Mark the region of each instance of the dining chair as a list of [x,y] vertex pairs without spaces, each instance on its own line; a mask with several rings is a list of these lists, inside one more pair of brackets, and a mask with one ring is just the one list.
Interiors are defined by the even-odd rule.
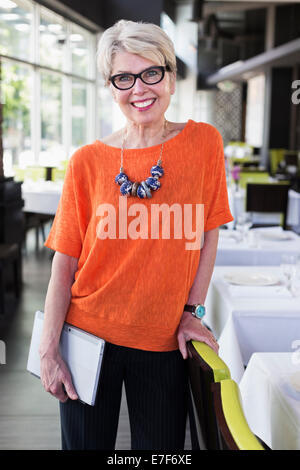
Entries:
[[264,171],[241,171],[239,177],[239,186],[242,188],[246,188],[248,183],[266,183],[269,181],[270,177],[269,173]]
[[65,169],[57,168],[53,168],[52,173],[51,181],[56,182],[64,181],[65,176],[66,172],[66,170]]
[[239,387],[235,381],[231,379],[226,379],[219,382],[213,383],[211,387],[213,398],[213,405],[216,419],[216,423],[219,437],[219,442],[220,450],[271,450],[267,445],[252,432],[244,414]]
[[190,355],[188,361],[190,387],[193,409],[193,418],[190,422],[191,441],[193,450],[201,449],[202,446],[207,450],[224,450],[231,449],[242,450],[267,449],[266,445],[256,436],[251,432],[243,412],[238,385],[231,378],[230,371],[225,362],[206,344],[198,341],[192,341],[187,344]]
[[21,286],[21,279],[20,250],[19,246],[16,242],[16,244],[0,244],[0,316],[5,315],[6,311],[5,304],[5,294],[7,289],[6,282],[6,278],[5,274],[9,268],[9,265],[12,269],[13,273],[13,285],[16,298],[19,298]]
[[46,167],[31,165],[33,166],[27,166],[25,169],[24,180],[29,180],[33,181],[46,180]]
[[[286,220],[287,216],[288,192],[291,184],[282,182],[280,183],[248,183],[246,189],[246,212],[275,213],[282,213],[282,226],[285,231],[287,227]],[[256,224],[252,227],[265,226],[268,224]]]
[[203,446],[210,451],[219,447],[219,440],[218,433],[213,406],[213,397],[211,391],[211,384],[230,378],[230,372],[226,364],[222,360],[209,346],[204,343],[196,341],[191,341],[187,346],[191,356],[188,360],[188,365],[192,407],[190,411],[190,428],[192,445],[194,450]]

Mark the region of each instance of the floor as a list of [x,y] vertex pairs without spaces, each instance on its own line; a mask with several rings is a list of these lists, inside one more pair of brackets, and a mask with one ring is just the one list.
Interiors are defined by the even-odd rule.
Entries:
[[[0,359],[0,450],[53,450],[60,449],[60,429],[58,407],[58,401],[44,391],[39,380],[27,372],[26,367],[35,310],[43,309],[50,274],[51,264],[50,251],[42,246],[42,240],[40,240],[40,249],[36,253],[34,233],[29,233],[27,239],[27,245],[23,261],[23,289],[21,299],[13,312],[4,319],[0,319],[0,341],[4,342],[6,351],[5,364]],[[125,396],[123,394],[116,448],[120,450],[130,450],[130,436],[128,416]],[[186,443],[185,448],[191,450],[189,428],[187,423]],[[12,296],[11,300],[12,308],[14,300]]]

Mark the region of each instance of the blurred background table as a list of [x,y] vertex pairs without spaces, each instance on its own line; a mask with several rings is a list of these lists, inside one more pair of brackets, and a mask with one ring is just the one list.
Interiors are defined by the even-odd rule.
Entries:
[[292,231],[285,231],[279,227],[251,229],[246,237],[240,241],[241,235],[235,230],[220,230],[219,240],[216,259],[216,266],[243,265],[253,266],[258,265],[266,266],[271,265],[280,265],[283,254],[300,255],[300,237]]
[[[237,189],[232,186],[228,186],[228,196],[230,209],[235,220],[227,225],[229,229],[234,227],[239,216],[246,211],[246,186]],[[286,213],[286,222],[287,226],[297,233],[300,233],[300,193],[292,189],[288,189],[288,197]],[[280,214],[272,213],[263,213],[255,212],[253,215],[253,223],[257,224],[261,223],[274,224],[280,224]],[[274,180],[270,180],[270,184],[274,184]]]
[[272,450],[300,450],[300,355],[297,351],[290,353],[253,353],[243,377],[239,385],[242,398],[243,407],[247,420],[252,431],[265,442]]
[[37,213],[51,215],[55,215],[58,205],[62,190],[62,182],[42,181],[33,182],[29,181],[22,184],[22,196],[24,200],[24,206],[23,210],[26,212]]
[[[233,266],[219,266],[215,268],[208,292],[206,302],[207,315],[204,320],[216,336],[220,347],[219,352],[220,356],[227,364],[230,369],[232,378],[239,383],[243,375],[245,366],[254,352],[290,352],[294,341],[300,339],[300,296],[293,296],[282,283],[282,277],[280,267],[260,266],[241,267]],[[225,279],[226,275],[240,278],[250,276],[263,276],[270,279],[270,285],[245,285],[233,285]]]

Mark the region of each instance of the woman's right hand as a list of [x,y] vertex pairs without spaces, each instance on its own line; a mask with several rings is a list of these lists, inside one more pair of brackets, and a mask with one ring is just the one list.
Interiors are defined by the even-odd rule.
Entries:
[[41,366],[41,380],[44,387],[46,391],[50,393],[55,397],[62,402],[66,402],[68,398],[74,400],[78,399],[78,396],[73,385],[70,373],[65,363],[58,352],[54,354],[44,354],[41,358],[40,362]]

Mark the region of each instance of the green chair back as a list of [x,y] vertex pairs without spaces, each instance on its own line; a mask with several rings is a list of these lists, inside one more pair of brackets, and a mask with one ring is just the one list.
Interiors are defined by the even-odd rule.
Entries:
[[56,182],[63,181],[65,177],[66,171],[65,169],[55,168],[53,168],[52,171],[52,181]]
[[201,367],[206,370],[210,370],[212,375],[213,381],[218,382],[225,379],[229,379],[231,377],[229,369],[225,363],[220,357],[220,356],[215,353],[212,348],[211,348],[205,343],[197,341],[192,341],[192,345],[197,353],[196,359],[201,363]]
[[224,362],[209,346],[204,343],[196,341],[193,341],[187,345],[192,358],[188,360],[189,375],[191,391],[192,411],[190,411],[191,435],[192,444],[194,449],[200,448],[202,443],[209,450],[215,450],[219,448],[219,440],[213,405],[213,396],[211,392],[211,384],[230,378],[230,371]]
[[24,180],[33,180],[31,181],[45,180],[46,178],[46,169],[45,167],[33,166],[29,166],[25,168],[25,171]]
[[254,172],[256,171],[247,172],[241,171],[240,174],[239,185],[240,187],[245,189],[248,183],[266,183],[270,181],[270,176],[268,172]]
[[251,430],[244,415],[239,388],[235,381],[228,379],[222,381],[212,385],[212,391],[214,399],[214,406],[218,430],[220,434],[221,444],[224,450],[265,450],[265,448]]
[[17,166],[13,166],[14,176],[14,180],[19,182],[23,182],[25,178],[25,169]]
[[[206,450],[223,450],[227,449],[248,450],[257,449],[264,450],[263,446],[250,430],[242,409],[238,386],[231,378],[230,371],[226,364],[209,346],[204,343],[196,341],[193,341],[188,344],[188,349],[191,356],[188,361],[193,417],[190,416],[191,430],[191,438],[194,449],[200,449],[202,441]],[[223,434],[230,437],[225,442]],[[216,407],[217,400],[219,400],[219,408]],[[223,420],[218,419],[220,415]]]

